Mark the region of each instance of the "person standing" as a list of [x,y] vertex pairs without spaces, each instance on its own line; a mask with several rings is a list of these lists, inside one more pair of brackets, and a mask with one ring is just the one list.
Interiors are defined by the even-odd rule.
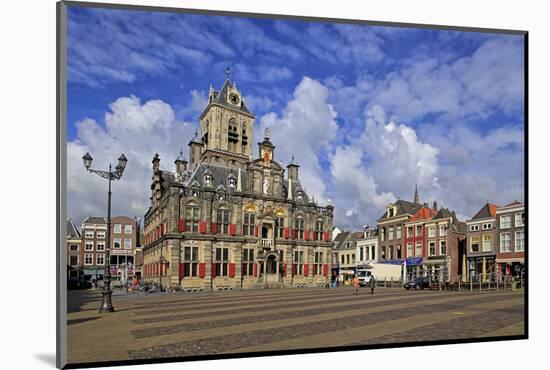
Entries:
[[337,276],[335,271],[333,271],[331,278],[332,288],[336,288],[337,286]]
[[352,281],[354,289],[354,293],[352,294],[358,294],[359,282],[358,276],[356,275],[354,275],[354,277]]
[[371,294],[373,294],[375,286],[376,286],[376,281],[374,275],[371,275],[369,281],[369,286],[371,290]]

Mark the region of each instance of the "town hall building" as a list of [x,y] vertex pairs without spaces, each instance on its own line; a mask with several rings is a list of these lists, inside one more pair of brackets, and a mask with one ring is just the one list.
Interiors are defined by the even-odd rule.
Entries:
[[159,282],[163,288],[180,286],[187,291],[210,290],[225,290],[262,287],[299,287],[325,286],[328,277],[333,211],[333,205],[321,206],[304,191],[299,178],[299,165],[292,160],[285,168],[275,161],[275,146],[270,140],[269,130],[265,129],[264,138],[258,145],[258,156],[254,157],[252,142],[255,116],[247,107],[235,83],[230,80],[228,68],[227,78],[220,91],[210,88],[207,105],[200,117],[200,130],[189,143],[189,161],[185,160],[182,151],[175,161],[176,173],[160,170],[161,159],[157,153],[152,162],[151,205],[144,218],[143,279]]

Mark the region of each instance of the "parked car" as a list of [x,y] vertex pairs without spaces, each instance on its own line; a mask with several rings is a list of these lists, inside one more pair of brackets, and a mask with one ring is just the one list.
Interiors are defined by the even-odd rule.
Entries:
[[418,289],[422,290],[425,288],[429,288],[430,286],[430,279],[427,277],[417,277],[415,279],[404,284],[405,289],[410,290],[408,289],[413,289],[417,290]]

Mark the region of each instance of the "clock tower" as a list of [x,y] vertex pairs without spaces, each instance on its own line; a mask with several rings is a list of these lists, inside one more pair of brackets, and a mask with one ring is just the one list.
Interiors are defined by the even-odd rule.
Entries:
[[230,67],[226,71],[226,79],[220,91],[210,88],[208,99],[208,105],[200,116],[200,128],[203,147],[202,159],[211,163],[222,160],[227,163],[237,163],[241,165],[252,158],[252,147],[253,127],[255,116],[246,106],[241,93],[238,89],[236,83],[230,80]]

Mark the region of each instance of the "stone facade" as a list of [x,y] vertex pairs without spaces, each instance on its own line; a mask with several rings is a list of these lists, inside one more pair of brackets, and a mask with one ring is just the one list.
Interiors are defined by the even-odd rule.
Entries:
[[220,92],[211,88],[207,106],[200,117],[200,130],[189,144],[189,163],[184,159],[182,151],[175,161],[176,172],[161,171],[159,155],[154,156],[152,166],[151,205],[144,218],[143,262],[142,275],[144,279],[158,281],[163,286],[180,286],[185,290],[222,290],[263,287],[325,286],[329,270],[333,206],[319,206],[302,188],[298,174],[299,166],[292,160],[286,170],[274,160],[275,146],[270,142],[268,129],[259,145],[259,158],[253,159],[251,140],[253,136],[254,115],[248,110],[236,85],[227,78]]

